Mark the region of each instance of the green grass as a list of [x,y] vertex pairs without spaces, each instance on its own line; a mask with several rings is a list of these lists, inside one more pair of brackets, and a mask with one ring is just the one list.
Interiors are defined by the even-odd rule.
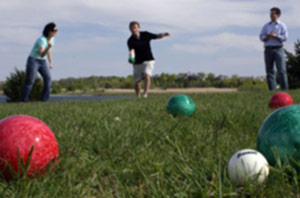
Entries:
[[[247,148],[256,148],[256,139],[260,126],[271,110],[267,107],[268,101],[272,93],[266,92],[241,92],[226,94],[205,94],[189,95],[194,99],[197,109],[196,114],[192,118],[172,117],[166,113],[165,106],[170,95],[161,95],[144,99],[132,99],[101,101],[89,101],[50,103],[10,104],[0,105],[0,119],[15,114],[25,114],[37,117],[49,125],[55,134],[60,146],[60,156],[59,163],[55,171],[44,176],[33,179],[24,178],[10,182],[0,181],[0,197],[20,198],[25,197],[49,198],[58,197],[83,197],[87,198],[102,197],[106,198],[115,197],[133,198],[186,197],[192,198],[205,197],[298,197],[300,177],[288,166],[272,168],[268,180],[262,185],[249,184],[242,188],[235,188],[229,179],[227,171],[227,165],[230,158],[236,151]],[[291,92],[295,102],[300,101],[300,94],[296,91]],[[113,119],[117,116],[121,118],[120,123]]]

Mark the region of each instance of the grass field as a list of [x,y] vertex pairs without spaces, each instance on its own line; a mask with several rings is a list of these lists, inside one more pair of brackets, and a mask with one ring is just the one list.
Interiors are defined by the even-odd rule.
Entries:
[[[170,95],[153,96],[147,99],[128,99],[103,101],[15,104],[8,104],[0,105],[0,119],[15,114],[25,114],[37,117],[47,123],[56,135],[60,148],[60,156],[59,163],[55,171],[44,176],[33,179],[24,178],[12,182],[0,181],[0,197],[20,198],[25,197],[49,198],[58,197],[82,197],[87,198],[102,197],[106,198],[115,197],[134,198],[187,197],[191,198],[210,197],[294,197],[298,197],[300,177],[288,166],[272,168],[268,180],[262,185],[250,184],[242,188],[235,188],[228,178],[227,165],[232,154],[241,149],[250,148],[256,149],[256,140],[259,128],[266,117],[272,111],[266,106],[272,93],[254,92],[239,92],[223,94],[205,94],[189,95],[194,99],[197,109],[196,114],[192,118],[172,117],[166,113],[165,106]],[[300,102],[300,93],[296,91],[291,92],[295,102]],[[121,121],[115,121],[114,117],[120,117]]]

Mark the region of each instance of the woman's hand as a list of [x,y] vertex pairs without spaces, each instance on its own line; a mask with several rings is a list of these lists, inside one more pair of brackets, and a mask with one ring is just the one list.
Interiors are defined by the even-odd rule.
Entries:
[[47,42],[48,46],[49,49],[52,48],[53,44],[52,46],[51,40],[52,39],[48,40],[48,44]]

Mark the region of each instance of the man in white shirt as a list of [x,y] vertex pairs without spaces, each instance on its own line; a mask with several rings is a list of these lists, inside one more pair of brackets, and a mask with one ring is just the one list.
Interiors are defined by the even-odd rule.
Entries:
[[275,62],[279,78],[281,90],[286,90],[289,88],[288,83],[288,79],[286,69],[285,55],[284,54],[283,43],[287,40],[288,36],[288,31],[286,26],[283,22],[279,21],[281,15],[281,11],[279,8],[273,7],[270,14],[271,21],[264,25],[260,35],[260,40],[264,43],[265,51],[264,56],[265,54],[265,61],[266,67],[267,79],[269,90],[277,90],[276,79],[276,75],[274,65]]

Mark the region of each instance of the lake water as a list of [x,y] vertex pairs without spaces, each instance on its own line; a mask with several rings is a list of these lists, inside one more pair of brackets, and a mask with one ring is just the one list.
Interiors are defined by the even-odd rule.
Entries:
[[[114,99],[118,99],[129,98],[132,96],[85,96],[61,95],[57,95],[53,96],[50,96],[50,100],[48,100],[52,102],[65,101],[94,101],[101,100]],[[4,95],[0,95],[0,103],[5,103],[6,101],[6,97]]]

